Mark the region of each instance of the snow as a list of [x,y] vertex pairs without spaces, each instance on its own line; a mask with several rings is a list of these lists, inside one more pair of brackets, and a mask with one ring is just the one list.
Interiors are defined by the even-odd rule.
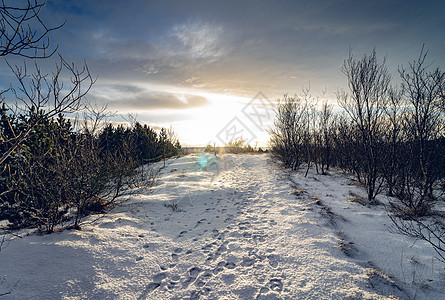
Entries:
[[313,168],[306,179],[301,173],[293,174],[292,179],[298,187],[306,189],[313,196],[321,200],[322,204],[329,208],[337,222],[332,227],[338,230],[340,238],[353,243],[349,245],[350,256],[360,265],[376,268],[394,280],[402,291],[401,298],[432,299],[445,299],[445,274],[444,264],[436,259],[437,253],[425,242],[397,234],[384,206],[389,204],[390,198],[382,195],[376,197],[383,205],[368,207],[359,204],[351,200],[357,196],[366,199],[366,195],[364,189],[355,183],[352,177],[345,176],[340,170],[332,169],[329,176],[317,175]]
[[330,175],[317,175],[312,169],[306,178],[302,173],[283,170],[269,155],[224,155],[216,158],[208,154],[194,154],[168,161],[166,168],[162,169],[158,182],[152,189],[135,189],[128,200],[123,205],[100,217],[92,215],[85,220],[81,231],[67,230],[50,235],[22,234],[22,238],[10,237],[0,253],[0,294],[11,292],[2,299],[76,299],[83,298],[104,299],[296,299],[385,299],[397,297],[404,299],[444,299],[444,266],[434,259],[435,252],[426,244],[389,231],[391,224],[383,206],[367,207],[350,201],[351,195],[363,193],[363,189],[336,169],[331,170]]

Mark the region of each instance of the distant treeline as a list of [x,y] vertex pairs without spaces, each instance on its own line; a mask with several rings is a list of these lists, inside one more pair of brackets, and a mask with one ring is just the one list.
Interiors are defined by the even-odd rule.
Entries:
[[400,213],[415,216],[429,215],[434,203],[443,197],[445,189],[445,73],[438,68],[432,68],[426,59],[426,52],[422,49],[419,58],[409,64],[407,68],[399,67],[399,74],[401,83],[398,87],[391,84],[391,77],[386,68],[385,61],[378,63],[375,51],[357,60],[352,54],[345,60],[342,70],[348,79],[349,92],[337,92],[338,103],[343,111],[335,114],[332,105],[325,103],[319,108],[316,101],[307,90],[300,96],[291,97],[285,96],[279,103],[274,127],[271,133],[271,144],[273,154],[280,158],[286,167],[297,169],[303,162],[316,167],[318,172],[326,174],[331,166],[335,166],[355,175],[358,182],[365,186],[369,204],[375,203],[376,195],[383,192],[398,199],[394,206]]
[[204,148],[205,147],[197,148],[191,148],[193,149],[197,149],[200,151],[205,151],[212,154],[217,155],[218,153],[225,154],[223,153],[238,154],[257,154],[266,153],[269,151],[267,147],[264,149],[260,147],[253,147],[247,143],[247,141],[243,137],[239,137],[229,141],[226,145],[222,147],[218,147],[214,144],[215,145],[208,145]]
[[148,180],[148,184],[152,184],[154,173],[144,172],[140,167],[148,163],[158,161],[165,157],[170,157],[179,154],[181,147],[172,130],[163,129],[158,133],[148,126],[136,123],[128,127],[106,124],[99,127],[97,122],[85,122],[73,121],[60,115],[56,118],[42,117],[46,112],[31,109],[25,114],[18,115],[10,112],[4,105],[1,110],[0,130],[2,139],[0,146],[0,156],[11,149],[19,133],[28,131],[28,127],[32,124],[26,138],[9,154],[1,166],[0,175],[0,220],[8,220],[12,228],[37,227],[46,232],[52,232],[62,224],[69,224],[75,228],[79,228],[81,218],[93,212],[101,212],[116,204],[116,199],[127,189],[144,180]]

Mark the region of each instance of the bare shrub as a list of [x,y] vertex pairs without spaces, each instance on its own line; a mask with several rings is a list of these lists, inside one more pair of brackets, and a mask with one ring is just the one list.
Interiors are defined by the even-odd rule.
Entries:
[[41,11],[45,4],[44,2],[32,1],[28,0],[19,4],[6,4],[5,1],[1,1],[0,6],[0,57],[11,55],[15,55],[30,58],[47,58],[56,52],[58,47],[51,50],[49,37],[49,33],[62,27],[64,24],[59,25],[54,27],[50,27],[45,24],[39,16]]
[[445,223],[442,215],[431,215],[423,218],[416,216],[411,212],[407,212],[405,207],[393,203],[389,215],[394,225],[393,230],[399,233],[425,241],[431,245],[436,252],[439,260],[445,263]]
[[407,172],[404,179],[406,183],[401,201],[407,206],[416,214],[427,211],[431,204],[427,203],[435,200],[434,191],[443,171],[443,164],[440,164],[440,157],[444,155],[443,149],[440,148],[441,144],[440,139],[443,135],[444,125],[442,113],[439,104],[443,96],[443,92],[445,84],[445,73],[438,68],[431,70],[431,65],[426,62],[427,52],[423,47],[417,60],[409,64],[407,69],[401,67],[399,71],[402,81],[402,91],[407,103],[409,106],[409,111],[404,115],[406,127],[406,137],[407,153],[409,153],[409,172]]
[[272,153],[280,159],[286,167],[296,170],[300,165],[306,156],[307,147],[305,147],[305,138],[307,141],[308,135],[308,113],[311,105],[310,101],[303,101],[306,100],[296,96],[290,97],[286,95],[279,101],[276,112],[276,118],[274,122],[274,126],[270,131],[271,138],[270,143],[272,147]]
[[374,202],[376,195],[380,192],[381,179],[379,167],[381,154],[379,145],[381,134],[383,120],[382,116],[384,107],[387,105],[390,79],[384,60],[380,65],[374,48],[369,56],[365,55],[362,59],[358,60],[350,53],[349,57],[344,63],[342,70],[347,77],[350,91],[349,95],[345,92],[338,92],[338,100],[339,104],[347,113],[358,130],[359,137],[358,142],[363,159],[356,163],[363,163],[365,185],[367,189],[368,199],[370,203]]
[[237,138],[228,142],[225,146],[225,151],[228,153],[237,154],[242,153],[244,148],[247,147],[245,139],[241,137],[242,138]]

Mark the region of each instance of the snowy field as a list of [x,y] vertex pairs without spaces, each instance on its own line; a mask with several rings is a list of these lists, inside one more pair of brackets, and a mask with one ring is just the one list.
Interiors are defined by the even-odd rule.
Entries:
[[350,200],[364,193],[349,177],[336,170],[325,176],[316,174],[312,169],[306,178],[299,172],[291,172],[281,169],[269,155],[226,155],[216,158],[209,155],[195,154],[168,161],[153,189],[137,189],[126,203],[101,217],[91,216],[86,219],[82,231],[68,230],[49,235],[30,235],[12,239],[5,243],[0,254],[0,295],[5,294],[0,299],[393,299],[445,299],[445,266],[434,258],[435,252],[423,242],[390,232],[391,222],[386,213],[383,205],[369,208]]

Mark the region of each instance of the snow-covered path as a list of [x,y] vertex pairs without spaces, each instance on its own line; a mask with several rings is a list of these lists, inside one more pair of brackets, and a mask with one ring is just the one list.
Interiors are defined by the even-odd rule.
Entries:
[[308,194],[300,192],[291,185],[288,174],[273,163],[269,155],[225,155],[204,169],[200,168],[198,155],[191,155],[172,161],[163,172],[159,183],[151,193],[143,189],[138,190],[126,204],[92,223],[83,225],[83,231],[67,231],[45,236],[33,235],[11,241],[0,253],[0,275],[5,276],[0,287],[0,292],[11,291],[5,298],[18,299],[101,299],[105,298],[120,299],[307,299],[384,298],[389,296],[383,279],[379,284],[370,285],[370,270],[356,263],[341,250],[338,234]]

